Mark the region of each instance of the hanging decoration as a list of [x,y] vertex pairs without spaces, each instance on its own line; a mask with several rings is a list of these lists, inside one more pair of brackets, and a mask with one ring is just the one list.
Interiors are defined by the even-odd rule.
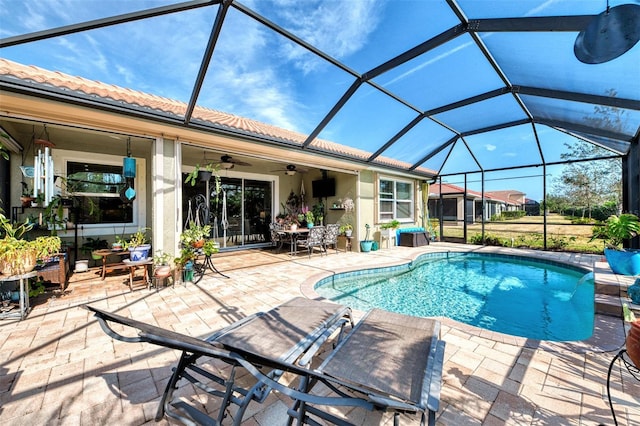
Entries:
[[127,140],[126,150],[126,156],[123,160],[123,176],[125,179],[125,184],[120,193],[120,197],[122,201],[126,204],[133,202],[136,196],[136,192],[134,188],[134,181],[136,174],[136,159],[131,157],[131,139],[130,136]]
[[52,156],[52,148],[56,146],[51,142],[45,123],[43,132],[44,138],[35,139],[34,144],[38,146],[37,153],[34,158],[34,169],[33,174],[34,178],[33,191],[33,195],[36,200],[42,200],[42,205],[46,208],[53,197],[54,193],[54,168]]
[[127,149],[126,156],[123,160],[123,176],[126,178],[136,178],[136,159],[131,157],[131,138],[128,138],[127,143]]

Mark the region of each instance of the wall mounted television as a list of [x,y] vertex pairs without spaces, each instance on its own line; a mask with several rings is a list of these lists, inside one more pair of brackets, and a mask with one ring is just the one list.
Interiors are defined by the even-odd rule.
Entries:
[[336,189],[335,180],[334,178],[328,178],[326,179],[312,181],[312,194],[313,198],[323,198],[335,196]]

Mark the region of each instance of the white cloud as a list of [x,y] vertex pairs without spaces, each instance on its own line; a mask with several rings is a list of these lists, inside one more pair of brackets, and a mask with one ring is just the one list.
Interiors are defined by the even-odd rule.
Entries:
[[489,144],[485,144],[484,146],[487,151],[494,151],[497,147],[495,145]]
[[[374,0],[353,2],[349,1],[301,1],[281,0],[276,2],[277,17],[284,22],[283,26],[293,34],[336,59],[341,60],[361,50],[380,22],[380,16],[384,2]],[[308,74],[324,62],[305,49],[286,42],[281,49],[283,59],[291,62],[299,69]]]

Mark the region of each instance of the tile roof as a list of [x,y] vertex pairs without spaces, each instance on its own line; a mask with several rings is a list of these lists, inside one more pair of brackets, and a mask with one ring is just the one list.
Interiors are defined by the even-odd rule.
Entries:
[[[52,71],[31,65],[23,65],[0,57],[0,76],[5,76],[58,89],[76,92],[89,96],[110,100],[136,110],[143,109],[156,111],[180,118],[184,118],[187,108],[187,103],[135,90],[67,74],[57,71]],[[196,106],[192,115],[193,120],[208,123],[217,127],[284,141],[301,147],[307,138],[305,134],[284,129],[251,119],[212,109]],[[361,161],[365,161],[371,156],[369,152],[329,141],[316,138],[310,145],[319,150],[352,158]],[[380,156],[373,163],[404,169],[408,169],[411,164]],[[435,171],[423,167],[415,169],[418,172],[436,175]]]
[[[485,191],[485,199],[492,201],[504,202],[504,203],[512,205],[518,205],[524,202],[524,193],[514,190],[502,190],[500,191]],[[444,195],[464,194],[464,188],[451,184],[444,183],[440,184],[431,184],[429,191],[431,196],[439,196],[441,192]],[[467,189],[467,195],[476,198],[482,198],[482,193]],[[509,194],[518,194],[522,196],[515,200],[513,198],[509,198]]]

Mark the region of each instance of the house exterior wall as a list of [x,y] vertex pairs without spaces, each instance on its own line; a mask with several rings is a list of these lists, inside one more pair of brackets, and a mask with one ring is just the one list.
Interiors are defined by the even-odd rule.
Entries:
[[[355,242],[365,238],[365,223],[371,226],[369,238],[374,239],[377,231],[377,198],[378,172],[342,160],[272,147],[234,137],[187,129],[81,106],[11,93],[3,93],[3,115],[5,119],[17,116],[40,125],[47,123],[55,127],[68,127],[79,132],[119,136],[119,142],[98,144],[88,136],[86,140],[62,143],[57,153],[64,157],[71,146],[86,160],[97,154],[111,155],[121,160],[126,154],[123,144],[129,134],[146,142],[132,145],[133,155],[138,161],[137,191],[138,219],[134,228],[114,232],[118,234],[131,234],[139,227],[151,227],[154,252],[159,250],[177,253],[180,233],[182,229],[182,173],[189,171],[191,162],[185,161],[182,147],[185,141],[194,146],[221,151],[231,147],[234,152],[242,151],[249,155],[255,155],[273,162],[275,169],[277,162],[311,164],[318,168],[308,174],[274,178],[274,215],[293,189],[297,193],[304,178],[308,205],[313,205],[311,182],[321,177],[319,169],[329,168],[329,174],[336,177],[336,195],[326,200],[325,223],[351,223],[354,227],[354,250],[359,248]],[[19,154],[12,153],[9,174],[10,184],[9,206],[19,205],[21,173],[19,167],[22,162]],[[421,226],[422,204],[419,180],[404,176],[398,179],[412,180],[414,185],[414,222],[402,226]],[[333,202],[347,197],[353,199],[356,208],[352,211],[329,210]],[[112,225],[109,232],[84,229],[84,236],[105,236],[114,234]],[[265,168],[255,172],[273,175],[272,170]],[[19,143],[26,146],[31,135],[26,135]],[[340,169],[349,171],[344,173],[330,171]],[[385,172],[384,176],[395,176]]]

